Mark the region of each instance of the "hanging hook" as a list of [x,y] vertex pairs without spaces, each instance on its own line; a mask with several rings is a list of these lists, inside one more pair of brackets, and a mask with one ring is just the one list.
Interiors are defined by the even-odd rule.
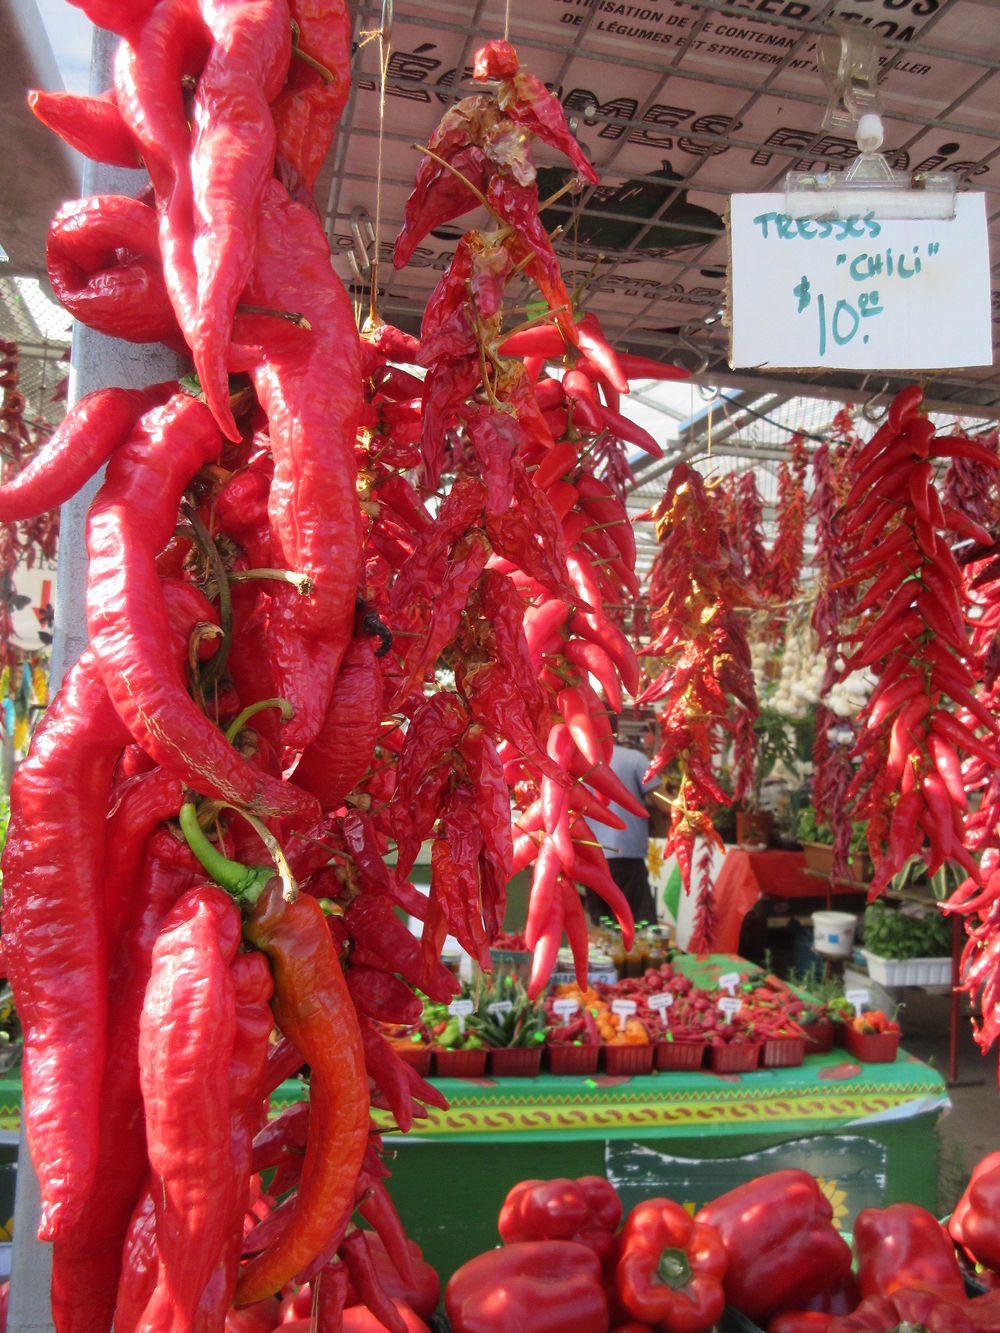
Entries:
[[693,328],[702,327],[699,323],[683,325],[676,336],[679,344],[697,358],[698,365],[689,372],[692,378],[699,376],[706,370],[709,363],[709,355],[696,345],[688,335]]
[[[876,414],[872,409],[872,405],[876,400],[885,395],[889,388],[890,381],[886,379],[879,390],[874,393],[865,401],[860,410],[865,420],[874,425],[878,425],[884,418],[888,411],[888,406],[880,413]],[[862,383],[861,389],[864,393],[869,377],[866,376]]]
[[362,205],[356,205],[350,216],[350,227],[353,245],[352,257],[355,261],[354,268],[361,273],[368,273],[372,266],[372,256],[371,251],[376,239],[375,229],[370,216]]
[[387,47],[391,44],[393,25],[394,9],[393,0],[383,0],[380,30],[382,39]]

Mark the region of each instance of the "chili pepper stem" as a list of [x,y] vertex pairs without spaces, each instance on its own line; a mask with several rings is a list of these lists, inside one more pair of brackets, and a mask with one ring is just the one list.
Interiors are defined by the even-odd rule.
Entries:
[[241,303],[236,306],[236,314],[253,315],[282,319],[292,323],[304,331],[311,331],[312,327],[309,321],[302,313],[252,304]]
[[219,607],[219,616],[223,641],[215,655],[200,671],[195,669],[193,673],[201,695],[206,687],[213,685],[220,679],[227,663],[232,631],[232,606],[229,585],[224,564],[213,539],[193,507],[185,501],[183,511],[198,544],[205,554],[216,585]]
[[275,874],[271,865],[247,867],[224,856],[211,842],[199,824],[196,807],[189,794],[180,808],[179,819],[181,830],[190,849],[208,874],[227,892],[237,899],[252,904],[263,891]]
[[261,567],[256,569],[233,571],[228,576],[230,582],[244,582],[268,579],[290,583],[303,596],[308,596],[312,593],[313,585],[311,577],[306,574],[274,567]]
[[251,718],[263,710],[276,707],[280,710],[283,721],[290,721],[294,711],[291,704],[287,700],[277,697],[272,697],[247,706],[235,717],[226,730],[226,738],[231,744],[235,742],[235,738]]

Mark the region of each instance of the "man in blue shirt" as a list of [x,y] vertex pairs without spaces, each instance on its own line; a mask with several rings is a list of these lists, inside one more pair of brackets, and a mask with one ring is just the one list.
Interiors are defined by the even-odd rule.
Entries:
[[[634,815],[612,802],[609,809],[627,825],[624,829],[596,826],[609,865],[610,873],[631,907],[635,921],[656,922],[656,909],[648,878],[647,859],[649,832],[648,818]],[[645,802],[646,794],[659,786],[659,780],[656,776],[644,782],[643,777],[649,765],[648,757],[640,750],[623,745],[616,738],[610,768],[641,804]],[[609,914],[608,906],[589,888],[586,893],[585,906],[592,921],[596,923]]]

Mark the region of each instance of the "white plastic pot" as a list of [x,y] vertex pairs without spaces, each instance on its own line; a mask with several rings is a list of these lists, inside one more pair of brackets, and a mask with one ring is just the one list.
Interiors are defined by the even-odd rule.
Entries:
[[813,932],[813,948],[815,952],[834,958],[847,958],[852,956],[854,947],[854,938],[857,921],[856,915],[833,911],[818,911],[812,914]]

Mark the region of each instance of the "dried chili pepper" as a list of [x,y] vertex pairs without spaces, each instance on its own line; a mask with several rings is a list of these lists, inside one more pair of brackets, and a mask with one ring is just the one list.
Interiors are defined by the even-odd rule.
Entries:
[[292,65],[286,85],[271,105],[277,139],[276,149],[280,171],[291,167],[307,190],[314,185],[327,155],[350,89],[351,14],[343,0],[290,0],[289,9],[297,30]]
[[265,813],[283,813],[309,819],[315,814],[315,801],[304,792],[247,764],[187,695],[177,673],[163,670],[170,657],[169,628],[155,567],[155,555],[172,533],[180,496],[201,464],[216,456],[220,446],[219,432],[205,405],[180,394],[142,418],[127,442],[116,451],[88,517],[87,536],[90,563],[87,596],[88,625],[95,654],[116,707],[132,733],[155,758],[198,790]]
[[297,335],[288,345],[264,342],[262,359],[249,368],[267,418],[275,466],[269,501],[273,543],[286,568],[309,577],[312,589],[306,597],[281,583],[273,592],[268,630],[272,670],[279,694],[293,705],[297,714],[284,728],[286,743],[302,747],[316,736],[325,715],[335,676],[353,633],[356,594],[361,570],[362,522],[356,493],[355,434],[361,406],[359,341],[349,299],[330,265],[329,248],[320,224],[303,206],[294,203],[274,180],[267,186],[258,218],[257,258],[245,298],[261,306],[302,312],[313,332]]
[[50,92],[33,89],[27,93],[27,103],[34,115],[73,148],[92,160],[115,166],[134,169],[141,167],[142,162],[138,146],[123,120],[112,90],[93,96],[64,92]]
[[205,398],[225,436],[239,442],[240,434],[230,409],[226,358],[236,306],[251,272],[256,238],[256,220],[263,191],[273,169],[275,130],[269,106],[284,86],[291,53],[291,30],[287,0],[254,0],[249,4],[231,0],[206,0],[201,6],[214,42],[196,88],[192,117],[195,131],[190,160],[194,210],[193,256],[197,285],[196,306],[190,330],[192,355]]
[[129,736],[111,702],[92,653],[88,651],[74,664],[36,729],[28,755],[18,766],[11,785],[9,829],[2,857],[4,881],[4,958],[24,1034],[23,1078],[27,1137],[41,1188],[40,1238],[52,1240],[80,1218],[96,1171],[99,1138],[100,1090],[106,1050],[107,986],[107,945],[103,874],[105,812],[115,766]]

